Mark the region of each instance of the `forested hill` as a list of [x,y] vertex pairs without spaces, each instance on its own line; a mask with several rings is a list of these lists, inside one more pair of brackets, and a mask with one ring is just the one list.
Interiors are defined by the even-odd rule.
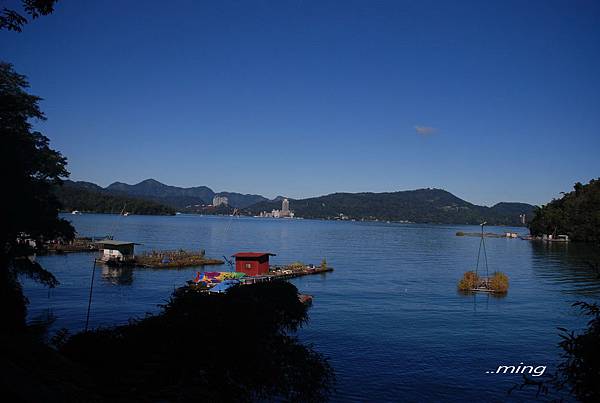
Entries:
[[175,213],[174,209],[168,206],[148,200],[132,197],[109,194],[101,187],[89,182],[75,182],[68,180],[61,186],[57,187],[55,191],[58,198],[61,203],[63,211],[69,211],[78,210],[82,212],[105,213],[119,213],[124,209],[131,214],[142,215],[171,215]]
[[103,189],[112,194],[142,198],[164,204],[180,210],[190,207],[212,203],[213,197],[217,195],[222,196],[226,196],[231,207],[243,208],[268,199],[260,195],[252,194],[244,194],[232,192],[215,192],[207,186],[199,186],[186,188],[168,185],[162,183],[153,179],[148,179],[133,185],[126,184],[121,182],[116,182]]
[[[461,199],[442,189],[417,189],[419,190],[379,193],[336,193],[324,196],[295,200],[290,199],[290,208],[297,216],[307,218],[334,219],[343,215],[351,219],[406,221],[422,223],[478,224],[485,220],[491,225],[521,225],[519,215],[524,214],[531,218],[535,206],[523,203],[499,203],[492,207],[478,206]],[[247,209],[250,214],[258,214],[262,211],[268,211],[281,208],[281,201],[260,202]]]
[[588,184],[575,183],[573,191],[564,194],[562,198],[554,200],[537,210],[529,226],[532,235],[553,234],[565,234],[575,241],[600,242],[600,179],[591,180]]

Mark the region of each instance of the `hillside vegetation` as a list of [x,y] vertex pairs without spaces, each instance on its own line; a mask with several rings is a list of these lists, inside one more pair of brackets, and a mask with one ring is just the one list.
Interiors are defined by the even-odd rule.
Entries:
[[200,186],[185,188],[175,186],[167,185],[153,179],[148,179],[136,184],[131,185],[120,182],[115,182],[104,189],[107,193],[140,198],[153,201],[170,206],[177,209],[191,208],[207,204],[211,204],[215,195],[224,196],[228,198],[230,206],[240,208],[247,207],[258,202],[268,200],[264,197],[259,195],[243,194],[232,192],[215,192],[210,188],[206,186]]
[[[485,220],[491,225],[521,225],[519,218],[520,214],[532,215],[534,207],[528,204],[520,203],[499,203],[492,207],[478,206],[461,199],[442,189],[417,189],[419,190],[379,193],[336,193],[324,196],[298,200],[290,200],[290,208],[298,216],[306,218],[332,219],[339,218],[341,214],[352,219],[403,221],[423,223],[478,224]],[[272,201],[259,203],[248,208],[249,214],[257,214],[263,211],[268,211],[281,208],[281,202]]]
[[78,210],[83,212],[104,213],[119,213],[124,209],[131,214],[142,215],[173,215],[176,211],[168,206],[151,201],[138,198],[113,195],[106,193],[100,187],[94,188],[95,184],[65,181],[63,185],[56,188],[55,193],[62,206],[62,211],[69,211]]
[[600,179],[595,179],[584,185],[578,182],[574,186],[574,190],[564,194],[562,198],[556,199],[536,210],[535,215],[531,221],[529,226],[531,234],[538,236],[544,234],[565,234],[575,241],[600,242]]

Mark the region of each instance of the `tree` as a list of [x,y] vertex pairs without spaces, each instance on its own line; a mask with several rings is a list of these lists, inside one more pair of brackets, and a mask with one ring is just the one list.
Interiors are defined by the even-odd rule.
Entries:
[[33,19],[50,14],[54,11],[54,6],[58,0],[22,0],[21,3],[23,10],[19,12],[15,10],[4,7],[0,15],[0,30],[5,29],[11,31],[21,32],[24,25],[29,22],[23,13],[30,16]]
[[564,193],[560,199],[556,199],[536,210],[535,215],[529,224],[531,235],[554,234],[567,234],[573,241],[600,242],[600,179],[593,179],[587,184],[576,183],[572,192]]
[[50,239],[62,238],[72,239],[75,231],[69,222],[58,217],[60,205],[53,191],[54,187],[62,183],[61,178],[70,175],[66,169],[66,159],[58,152],[50,148],[48,138],[33,129],[31,120],[45,120],[45,116],[40,109],[38,104],[41,98],[27,93],[28,83],[25,77],[15,72],[12,65],[0,61],[0,137],[2,141],[0,152],[1,170],[3,178],[2,183],[9,192],[4,195],[0,212],[2,225],[0,227],[0,309],[6,321],[4,328],[8,330],[20,330],[25,326],[26,302],[18,277],[20,273],[52,287],[59,284],[53,275],[43,269],[40,265],[25,258],[29,245],[42,243]]

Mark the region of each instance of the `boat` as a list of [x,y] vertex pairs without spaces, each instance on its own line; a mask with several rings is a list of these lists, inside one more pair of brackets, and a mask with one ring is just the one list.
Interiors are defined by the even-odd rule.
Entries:
[[81,215],[81,212],[78,210],[73,210],[71,214],[74,215]]

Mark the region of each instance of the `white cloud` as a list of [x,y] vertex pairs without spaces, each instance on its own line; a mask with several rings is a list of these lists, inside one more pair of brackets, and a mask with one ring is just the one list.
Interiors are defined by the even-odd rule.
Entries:
[[418,135],[425,136],[431,135],[437,131],[435,128],[426,126],[414,126],[415,130]]

